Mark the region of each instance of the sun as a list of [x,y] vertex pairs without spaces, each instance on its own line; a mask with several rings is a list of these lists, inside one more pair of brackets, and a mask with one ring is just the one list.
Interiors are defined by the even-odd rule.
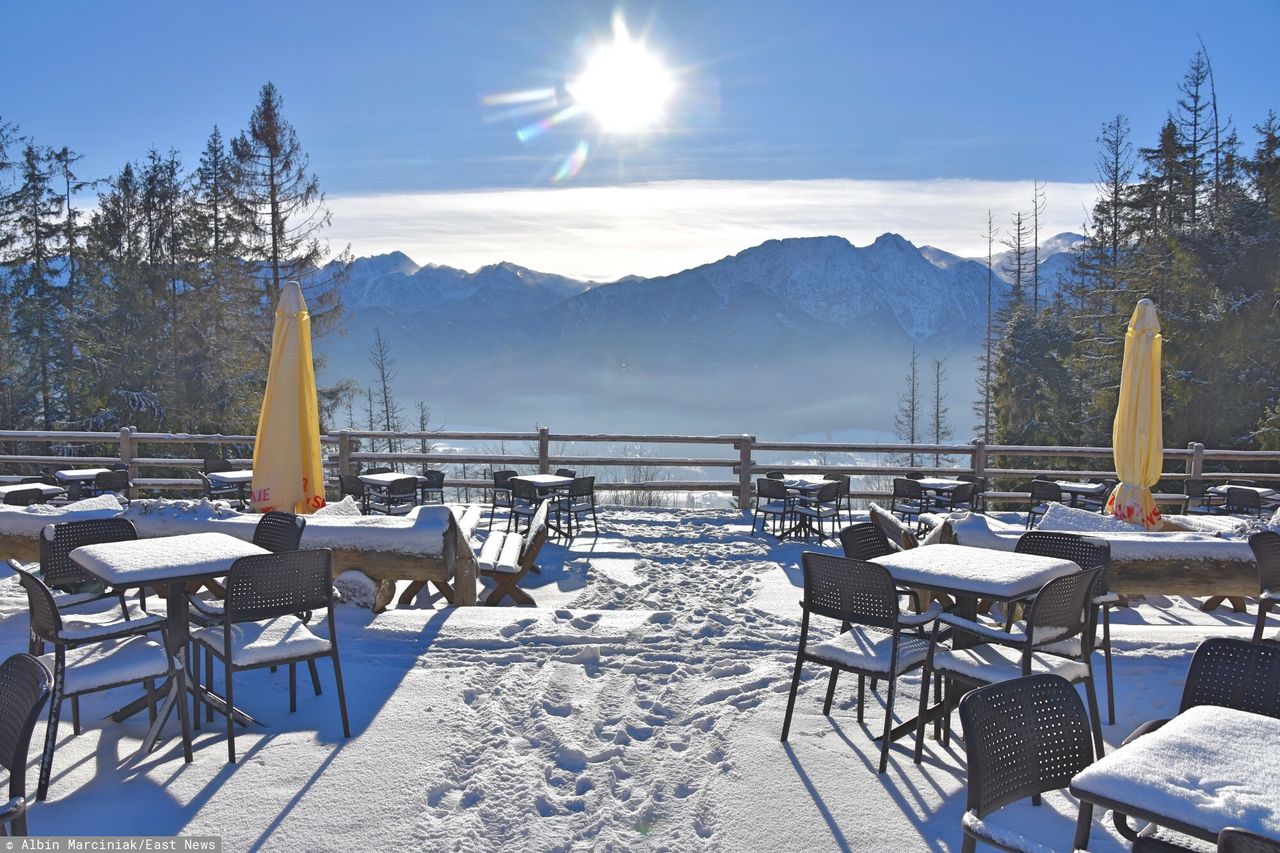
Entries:
[[673,77],[659,58],[648,51],[643,43],[632,39],[621,16],[616,14],[613,22],[614,40],[593,52],[578,76],[568,82],[567,89],[578,105],[598,122],[604,131],[612,133],[630,133],[650,128],[662,118],[674,87]]

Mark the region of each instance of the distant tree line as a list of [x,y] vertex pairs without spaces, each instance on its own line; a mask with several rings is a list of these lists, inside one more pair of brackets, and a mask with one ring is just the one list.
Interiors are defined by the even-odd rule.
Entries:
[[[177,152],[153,150],[103,180],[78,175],[79,154],[22,136],[16,126],[0,119],[0,428],[108,430],[126,426],[179,432],[252,432],[255,428],[267,371],[275,304],[284,281],[304,280],[314,329],[322,332],[336,321],[341,306],[336,281],[345,269],[346,251],[330,265],[322,236],[331,216],[275,86],[267,82],[244,130],[227,140],[215,125],[194,169],[185,170]],[[349,386],[323,392],[322,409],[331,417]],[[85,194],[95,191],[97,204],[83,208]]]
[[1230,118],[1220,114],[1209,57],[1202,49],[1194,55],[1179,86],[1179,97],[1152,146],[1133,149],[1127,117],[1119,115],[1104,124],[1098,140],[1097,195],[1070,277],[1050,293],[1039,279],[1036,251],[1043,194],[1037,183],[1032,212],[1015,214],[1006,241],[1007,298],[992,320],[979,366],[977,435],[990,442],[1019,445],[1108,445],[1117,400],[1125,328],[1136,302],[1145,296],[1155,300],[1165,340],[1163,373],[1164,431],[1167,447],[1195,441],[1226,448],[1280,449],[1280,372],[1274,367],[1280,341],[1280,125],[1273,110],[1254,129],[1248,144],[1240,140]]

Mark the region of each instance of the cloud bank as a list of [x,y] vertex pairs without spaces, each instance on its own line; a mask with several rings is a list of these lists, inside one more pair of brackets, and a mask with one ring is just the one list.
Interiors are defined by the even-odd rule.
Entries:
[[[1032,182],[939,179],[923,181],[873,181],[828,179],[785,181],[677,181],[607,187],[543,188],[330,197],[333,225],[328,238],[335,246],[350,243],[356,256],[400,250],[419,262],[471,269],[506,260],[532,269],[606,282],[630,274],[649,276],[669,274],[730,255],[772,238],[840,235],[861,246],[885,232],[896,232],[918,245],[928,244],[965,256],[985,255],[986,212],[990,209],[1002,234],[1013,211],[1031,209]],[[1049,183],[1045,189],[1047,204],[1040,228],[1041,240],[1063,231],[1078,231],[1096,193],[1090,183]]]

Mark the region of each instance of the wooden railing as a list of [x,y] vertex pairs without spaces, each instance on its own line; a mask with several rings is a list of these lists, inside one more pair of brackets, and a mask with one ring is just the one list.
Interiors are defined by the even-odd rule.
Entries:
[[[740,506],[750,504],[754,478],[774,469],[790,474],[845,473],[855,476],[854,498],[886,498],[890,478],[909,471],[927,474],[972,473],[996,485],[987,495],[994,499],[1025,499],[1027,492],[999,487],[1042,476],[1080,478],[1113,476],[1111,447],[986,445],[981,441],[945,445],[763,441],[752,435],[558,434],[543,426],[535,432],[388,432],[344,430],[321,437],[328,474],[355,472],[357,464],[384,463],[452,468],[447,488],[482,489],[491,484],[491,470],[509,467],[546,473],[561,465],[624,472],[622,481],[600,476],[597,489],[634,492],[727,492],[735,494]],[[12,481],[46,466],[79,467],[125,463],[138,491],[198,490],[203,456],[230,446],[234,463],[250,466],[254,436],[145,433],[126,427],[116,432],[0,431],[0,481]],[[1172,483],[1189,478],[1217,481],[1240,477],[1280,483],[1280,451],[1209,450],[1198,442],[1184,448],[1165,448],[1163,481]],[[708,448],[707,453],[694,456],[625,454],[599,455],[582,452],[577,446],[621,445],[648,448],[678,446]],[[371,449],[369,445],[389,441],[403,444],[461,442],[488,444],[479,450],[388,451]],[[726,478],[664,476],[672,469],[691,469],[700,476],[709,469],[726,473]],[[889,460],[935,456],[947,464],[908,466]],[[833,454],[854,457],[848,464],[828,461]],[[822,462],[795,462],[800,455],[811,455]],[[1179,495],[1162,492],[1156,499],[1179,500]],[[160,448],[180,448],[184,453],[164,455]],[[761,454],[784,458],[776,463],[760,458]],[[636,479],[637,473],[662,475]]]

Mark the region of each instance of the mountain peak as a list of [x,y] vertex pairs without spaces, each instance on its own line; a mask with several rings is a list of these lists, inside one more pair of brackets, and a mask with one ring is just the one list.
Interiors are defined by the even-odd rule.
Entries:
[[877,237],[873,243],[872,247],[883,249],[896,249],[900,251],[913,250],[916,248],[912,243],[897,233],[887,232]]

